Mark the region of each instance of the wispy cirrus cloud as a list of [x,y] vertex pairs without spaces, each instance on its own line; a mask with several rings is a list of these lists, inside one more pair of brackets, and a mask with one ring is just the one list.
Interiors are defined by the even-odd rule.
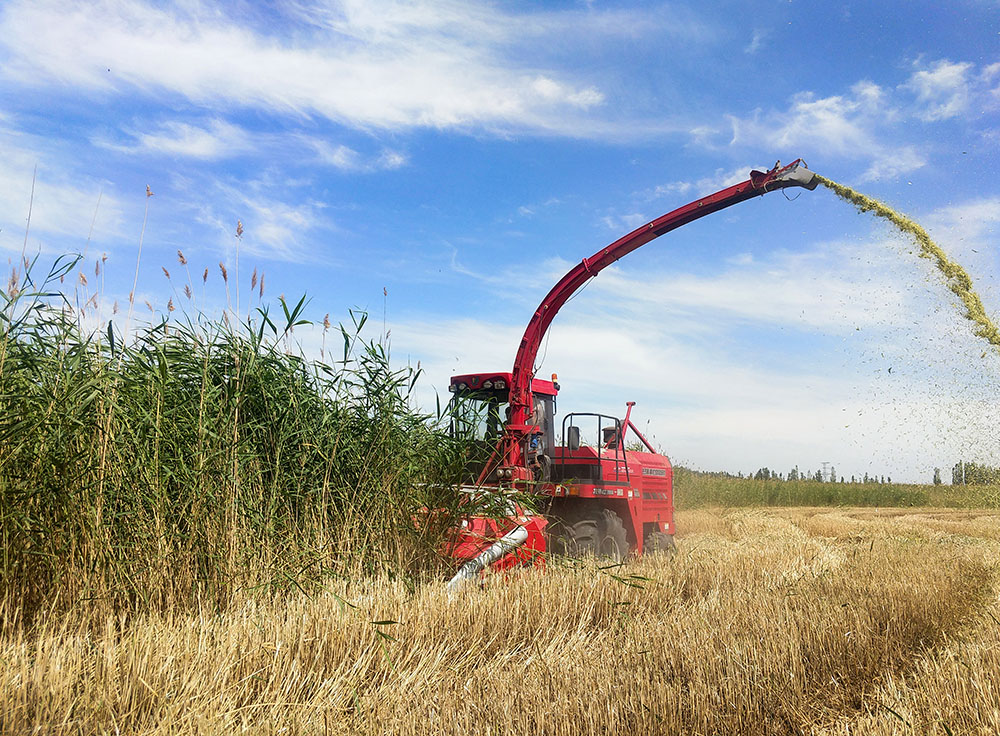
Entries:
[[370,172],[397,169],[407,164],[408,158],[404,153],[388,149],[384,149],[375,155],[366,155],[344,144],[335,144],[323,139],[311,138],[303,138],[303,142],[315,152],[320,162],[346,172]]
[[226,254],[234,249],[237,220],[242,223],[241,250],[252,255],[271,260],[293,263],[309,262],[319,265],[328,261],[328,254],[310,246],[317,232],[336,230],[336,226],[327,213],[327,204],[307,195],[309,182],[300,182],[298,186],[290,186],[283,182],[265,174],[248,180],[211,176],[196,180],[176,176],[170,187],[176,194],[178,210],[189,213],[200,224],[207,227],[208,241],[201,245]]
[[711,193],[748,179],[750,171],[755,169],[764,171],[768,170],[770,166],[753,166],[745,165],[727,169],[717,168],[713,174],[693,181],[687,180],[677,180],[656,186],[647,196],[651,199],[678,194],[690,194],[695,196]]
[[144,153],[186,157],[195,159],[216,160],[226,158],[246,152],[251,149],[251,136],[242,128],[221,119],[215,118],[202,125],[180,121],[167,121],[149,130],[138,130],[126,131],[126,140],[116,140],[105,137],[94,137],[93,142],[98,146],[126,153]]
[[38,237],[68,238],[73,248],[82,251],[93,223],[93,235],[98,238],[117,237],[122,233],[123,206],[107,182],[93,176],[78,174],[59,144],[53,145],[24,132],[0,126],[0,146],[5,152],[0,158],[0,247],[19,251],[24,245],[24,236],[30,212],[29,252],[45,246]]
[[750,42],[744,49],[744,53],[752,55],[755,54],[763,48],[767,39],[770,35],[768,31],[761,29],[755,29]]
[[295,153],[315,156],[316,162],[349,172],[370,172],[395,169],[407,164],[407,156],[402,152],[385,148],[373,154],[365,154],[349,146],[314,136],[304,135],[283,136],[272,133],[252,133],[244,128],[219,118],[214,118],[204,122],[166,121],[142,130],[127,127],[116,139],[105,134],[92,137],[90,141],[99,147],[127,154],[143,154],[185,158],[207,161],[215,161],[249,154],[258,158],[264,154],[286,153],[298,146],[303,149]]
[[[0,33],[7,56],[3,76],[25,86],[55,82],[106,95],[131,93],[172,94],[200,106],[215,109],[236,105],[284,114],[322,117],[361,129],[440,128],[482,128],[573,133],[575,119],[604,102],[602,90],[563,71],[517,60],[511,49],[524,39],[517,31],[544,33],[546,17],[519,16],[486,6],[477,10],[453,3],[331,3],[296,6],[300,14],[313,18],[312,32],[281,38],[228,15],[223,9],[198,3],[166,6],[135,0],[112,0],[72,4],[11,1],[0,16]],[[178,147],[213,150],[202,131],[176,129],[165,133]]]
[[588,289],[633,312],[656,310],[683,332],[694,333],[712,324],[747,324],[795,329],[801,331],[821,330],[832,333],[847,333],[861,328],[897,326],[906,322],[907,308],[906,291],[901,286],[891,251],[881,252],[867,244],[827,243],[804,252],[778,251],[757,256],[747,252],[707,276],[684,273],[644,273],[638,283],[636,274],[614,267],[601,274]]
[[[718,168],[711,174],[695,180],[674,180],[634,194],[639,208],[643,207],[647,204],[659,200],[674,200],[677,196],[695,197],[708,194],[747,180],[752,170],[767,171],[770,166],[754,166],[746,165],[732,168]],[[662,214],[658,205],[655,214],[645,211],[606,214],[599,219],[609,230],[621,233],[628,232]]]
[[600,218],[605,227],[614,232],[629,232],[647,222],[649,218],[643,213],[634,212],[632,213],[626,213],[606,215]]
[[1000,197],[988,197],[951,205],[941,208],[928,217],[928,224],[947,232],[951,241],[969,241],[974,244],[981,241],[985,235],[1000,227]]
[[[603,271],[574,304],[574,310],[585,310],[592,299],[596,312],[587,319],[600,319],[600,311],[612,303],[620,313],[635,315],[641,323],[654,312],[671,325],[672,335],[691,335],[717,324],[728,330],[732,325],[844,335],[860,330],[878,334],[912,327],[915,313],[944,309],[943,319],[959,331],[972,335],[960,308],[950,308],[951,294],[931,262],[917,257],[911,239],[888,228],[872,240],[828,240],[793,250],[781,249],[738,253],[707,273],[697,274],[674,270],[633,272],[627,260]],[[980,261],[983,268],[971,268],[974,274],[991,273],[994,254],[989,244],[1000,223],[1000,202],[995,197],[958,202],[918,216],[953,259],[972,264]],[[550,259],[531,271],[531,289],[540,293],[558,280],[573,264],[565,260]],[[507,271],[487,281],[501,294],[528,275]],[[989,284],[981,290],[988,313],[1000,312]],[[638,220],[615,223],[618,232],[634,222]]]

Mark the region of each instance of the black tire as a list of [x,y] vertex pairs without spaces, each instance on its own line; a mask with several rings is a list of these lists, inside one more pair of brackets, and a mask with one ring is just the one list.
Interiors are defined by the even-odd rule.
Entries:
[[550,527],[550,539],[553,553],[567,557],[578,558],[597,554],[598,544],[598,526],[595,520],[588,518],[574,520],[556,520]]
[[677,551],[676,543],[673,536],[659,531],[651,531],[644,537],[644,554],[657,554],[671,557],[675,555]]
[[599,514],[599,537],[597,553],[598,557],[616,562],[624,561],[630,550],[624,525],[620,517],[613,511],[609,509],[600,509]]
[[549,528],[551,550],[555,554],[574,558],[593,557],[618,562],[624,561],[630,549],[625,528],[621,519],[615,512],[608,509],[593,509],[584,515],[568,519],[553,519]]

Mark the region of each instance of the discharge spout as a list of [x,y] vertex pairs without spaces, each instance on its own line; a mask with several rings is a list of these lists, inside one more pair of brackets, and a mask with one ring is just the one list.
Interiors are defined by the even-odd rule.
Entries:
[[818,186],[819,182],[815,174],[806,167],[805,163],[798,159],[784,169],[779,170],[775,176],[773,181],[782,182],[787,182],[791,185],[795,185],[800,186],[809,190],[813,190]]

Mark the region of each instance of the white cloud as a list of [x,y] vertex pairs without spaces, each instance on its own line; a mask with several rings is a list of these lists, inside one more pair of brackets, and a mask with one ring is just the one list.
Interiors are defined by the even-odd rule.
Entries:
[[691,145],[702,148],[713,148],[715,140],[719,134],[719,130],[712,126],[708,125],[698,125],[687,130],[686,133],[690,137]]
[[590,294],[604,294],[603,304],[612,299],[622,309],[635,313],[653,310],[670,318],[677,330],[695,333],[714,324],[746,323],[787,327],[805,331],[820,330],[836,334],[864,328],[905,324],[908,314],[904,290],[900,287],[894,254],[873,244],[827,243],[806,252],[777,252],[755,258],[740,258],[730,261],[729,267],[704,276],[682,273],[644,273],[640,279],[626,268],[613,267],[605,270],[589,287]]
[[532,89],[544,99],[555,102],[565,101],[576,107],[585,108],[600,104],[604,101],[604,95],[592,88],[580,90],[575,90],[546,76],[540,76],[535,78],[531,85]]
[[[8,55],[3,75],[22,84],[37,85],[46,80],[113,95],[138,90],[155,95],[172,94],[211,108],[243,106],[299,115],[319,115],[354,127],[392,129],[412,127],[516,129],[574,133],[580,114],[602,103],[604,94],[590,84],[575,81],[566,73],[540,70],[513,58],[510,48],[522,40],[517,31],[536,20],[530,16],[518,17],[487,7],[472,11],[464,4],[340,2],[304,9],[315,21],[314,31],[285,41],[253,30],[247,23],[227,18],[222,11],[202,4],[160,7],[140,0],[112,0],[74,5],[34,0],[8,3],[0,20],[0,33]],[[191,136],[170,136],[175,142]]]
[[[516,211],[518,218],[531,218],[543,215],[547,211],[562,204],[562,201],[556,197],[551,197],[545,200],[537,201],[524,204],[517,207]],[[507,221],[512,223],[516,219],[512,216]]]
[[0,147],[5,151],[0,161],[0,247],[18,251],[22,250],[30,203],[31,218],[28,251],[33,252],[44,245],[37,236],[60,236],[60,245],[55,248],[65,250],[69,238],[69,247],[83,251],[93,222],[94,239],[119,236],[122,223],[122,206],[106,182],[87,175],[79,175],[66,163],[68,158],[64,153],[29,135],[0,127]]
[[641,213],[626,213],[622,214],[608,215],[601,218],[601,220],[608,229],[618,233],[625,232],[629,232],[649,221],[650,218]]
[[872,148],[874,141],[869,128],[873,116],[884,114],[873,102],[873,91],[870,84],[855,87],[854,94],[846,96],[841,95],[819,98],[806,91],[793,97],[791,106],[786,112],[772,111],[766,114],[759,112],[750,119],[731,118],[733,144],[763,141],[777,147],[794,148],[821,142],[834,151],[842,154],[860,149],[866,151]]
[[375,160],[372,165],[376,169],[395,169],[404,166],[408,163],[408,157],[400,152],[389,150],[384,150]]
[[894,179],[923,167],[926,163],[925,157],[913,146],[902,146],[872,151],[872,163],[859,178],[859,182],[863,183],[888,179]]
[[[779,150],[793,150],[800,156],[816,151],[828,159],[833,155],[853,160],[869,160],[869,166],[861,178],[866,181],[899,176],[926,165],[926,153],[912,143],[900,143],[899,125],[914,118],[927,122],[937,122],[957,117],[968,111],[971,97],[982,98],[988,96],[990,80],[996,75],[995,65],[984,68],[978,76],[973,74],[975,64],[939,60],[926,69],[915,70],[907,82],[896,88],[885,88],[869,80],[860,80],[842,94],[819,97],[807,90],[792,96],[786,109],[758,109],[748,116],[730,116],[731,134],[730,147],[763,146]],[[696,137],[704,143],[712,131],[698,128]]]
[[690,194],[697,196],[709,194],[727,187],[747,180],[752,169],[767,171],[771,167],[751,166],[739,166],[728,170],[720,168],[716,169],[713,174],[694,181],[676,181],[656,186],[649,196],[656,198],[676,194]]
[[94,141],[97,145],[127,153],[149,153],[213,160],[229,157],[248,151],[251,147],[250,137],[246,131],[221,119],[213,119],[204,126],[178,121],[167,121],[150,131],[130,131],[130,136],[135,142],[131,144],[99,139]]
[[[942,313],[940,331],[951,329],[972,334],[962,309],[951,306],[954,299],[930,261],[916,257],[912,240],[888,228],[873,241],[820,242],[802,250],[739,254],[708,275],[646,271],[638,276],[625,262],[607,269],[588,286],[588,297],[577,302],[577,309],[583,309],[593,299],[599,307],[612,302],[624,313],[647,316],[652,310],[670,320],[676,333],[695,334],[702,330],[741,324],[843,336],[861,330],[875,335],[911,327],[916,314]],[[990,246],[1000,223],[1000,199],[984,198],[951,205],[919,217],[946,252],[968,268],[989,314],[1000,317],[997,286],[990,278],[995,270],[995,250]]]
[[[164,122],[148,130],[126,130],[131,141],[121,142],[104,137],[95,137],[92,142],[101,147],[129,154],[142,153],[176,156],[206,160],[217,160],[252,152],[258,154],[266,150],[286,149],[290,138],[271,134],[252,134],[240,126],[215,118],[204,124],[196,124],[177,120]],[[290,136],[293,142],[297,141],[316,154],[321,163],[349,172],[370,172],[403,167],[408,161],[406,154],[386,148],[374,155],[367,155],[343,144],[333,144],[323,139],[304,135]]]
[[970,94],[970,85],[969,74],[975,65],[967,62],[957,63],[939,59],[930,69],[916,71],[904,86],[915,94],[918,108],[917,116],[926,121],[933,121],[949,119],[960,115],[968,109]]
[[900,119],[901,112],[887,97],[884,89],[869,81],[861,81],[852,86],[848,94],[817,98],[812,92],[803,92],[794,96],[787,110],[758,111],[746,118],[730,116],[732,135],[730,145],[734,147],[765,146],[773,150],[794,151],[796,155],[809,156],[811,152],[820,152],[828,160],[834,155],[853,160],[867,160],[869,164],[861,179],[865,181],[902,175],[926,165],[925,156],[913,145],[901,145],[889,137],[889,126]]
[[927,218],[928,224],[946,230],[951,241],[977,241],[1000,225],[1000,197],[992,197],[946,206],[936,211]]
[[[906,82],[895,88],[882,87],[869,80],[858,81],[844,94],[819,97],[807,90],[794,95],[786,109],[758,109],[748,116],[729,116],[732,133],[729,145],[735,148],[766,147],[810,158],[816,153],[828,161],[835,157],[864,162],[867,166],[857,179],[862,182],[897,178],[925,166],[928,158],[927,145],[919,146],[905,140],[902,124],[915,118],[927,122],[939,122],[958,117],[969,110],[970,99],[988,99],[990,81],[997,73],[993,66],[986,67],[976,76],[973,63],[939,60],[926,69],[916,70]],[[707,146],[711,131],[701,128],[695,138]]]
[[921,218],[932,237],[940,244],[952,259],[960,263],[969,273],[975,288],[983,300],[988,314],[996,321],[1000,322],[1000,284],[995,277],[997,264],[996,249],[995,245],[1000,227],[1000,196],[969,201],[943,207]]
[[240,182],[224,179],[213,179],[197,182],[179,179],[174,182],[173,190],[183,193],[198,192],[199,197],[180,203],[180,207],[191,211],[197,221],[210,227],[215,236],[216,248],[226,253],[233,251],[237,219],[243,223],[244,231],[241,241],[241,250],[246,253],[268,259],[297,263],[309,260],[318,264],[330,256],[314,249],[307,252],[306,247],[315,232],[335,228],[325,213],[326,205],[314,199],[300,196],[301,192],[291,193],[283,185],[272,182],[266,175],[259,178]]
[[319,160],[323,163],[344,171],[355,172],[369,172],[396,169],[406,165],[408,161],[407,157],[402,153],[386,149],[373,157],[367,157],[355,150],[343,144],[334,145],[322,139],[306,138],[305,142],[318,154]]
[[982,106],[987,109],[996,110],[1000,103],[1000,61],[984,68],[980,74],[979,81],[984,91],[975,93],[986,103]]
[[750,43],[744,48],[744,52],[748,54],[755,54],[764,46],[764,42],[770,34],[767,30],[756,29],[753,33]]

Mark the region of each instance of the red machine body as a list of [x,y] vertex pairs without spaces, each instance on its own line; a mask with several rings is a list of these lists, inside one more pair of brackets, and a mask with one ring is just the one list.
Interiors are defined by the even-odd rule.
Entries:
[[[674,533],[672,471],[669,459],[656,451],[631,422],[632,401],[628,403],[624,419],[588,413],[566,414],[556,443],[555,406],[559,383],[535,378],[535,362],[543,336],[560,308],[590,279],[623,256],[671,230],[745,200],[794,185],[814,190],[818,182],[800,159],[787,166],[776,165],[767,172],[751,171],[748,180],[687,204],[640,227],[577,264],[546,295],[528,323],[510,373],[476,373],[453,376],[449,387],[455,397],[452,405],[479,410],[457,420],[481,445],[491,447],[487,458],[479,458],[470,492],[530,492],[540,498],[541,516],[512,507],[509,522],[492,529],[486,519],[468,519],[451,550],[453,557],[466,561],[452,583],[472,577],[488,566],[503,568],[540,557],[547,550],[573,555],[590,553],[620,560],[630,553],[642,553],[649,548],[672,550]],[[597,422],[596,440],[581,441],[582,424]],[[626,449],[635,443],[644,449]]]

